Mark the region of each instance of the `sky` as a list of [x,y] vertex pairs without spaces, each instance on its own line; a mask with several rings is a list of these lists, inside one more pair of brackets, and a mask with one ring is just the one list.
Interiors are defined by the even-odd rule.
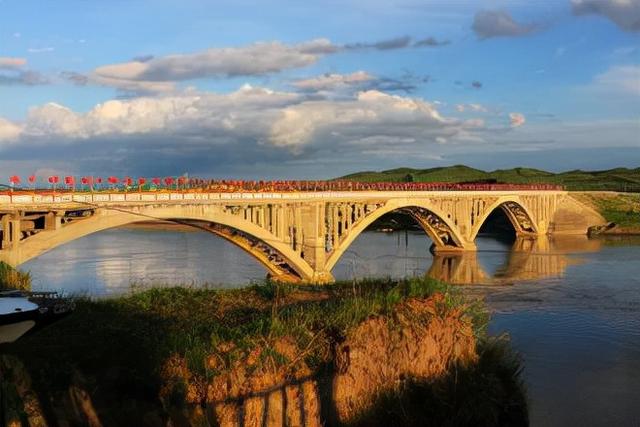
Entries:
[[263,179],[325,179],[363,170],[380,170],[404,166],[422,168],[462,164],[489,170],[522,166],[554,171],[640,166],[640,0],[588,0],[492,1],[272,0],[252,1],[157,0],[0,0],[0,182],[14,174],[109,175],[158,176],[188,174],[201,177]]

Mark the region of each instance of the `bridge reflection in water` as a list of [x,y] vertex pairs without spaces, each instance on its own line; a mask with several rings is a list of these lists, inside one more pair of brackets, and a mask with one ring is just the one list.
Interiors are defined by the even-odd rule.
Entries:
[[558,277],[562,276],[568,266],[579,262],[579,258],[572,258],[568,255],[589,252],[598,252],[601,248],[602,242],[583,236],[565,236],[559,237],[539,236],[534,238],[524,237],[517,237],[508,255],[507,261],[493,274],[488,273],[479,262],[477,252],[467,252],[451,254],[435,254],[431,266],[427,272],[427,276],[454,284],[470,284],[497,285],[511,283],[515,281],[522,281]]

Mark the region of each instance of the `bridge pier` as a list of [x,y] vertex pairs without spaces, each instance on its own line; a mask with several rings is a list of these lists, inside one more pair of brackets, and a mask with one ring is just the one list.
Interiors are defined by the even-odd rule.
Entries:
[[14,216],[7,214],[2,216],[1,224],[2,226],[2,233],[1,248],[2,250],[11,249],[16,249],[22,237],[21,228],[21,221]]
[[63,217],[55,212],[48,212],[44,217],[44,230],[59,230],[62,226],[62,219]]

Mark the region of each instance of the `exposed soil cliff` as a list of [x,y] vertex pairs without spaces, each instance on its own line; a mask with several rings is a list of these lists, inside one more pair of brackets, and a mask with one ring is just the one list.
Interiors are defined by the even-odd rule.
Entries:
[[[477,365],[476,330],[478,325],[468,305],[436,282],[413,282],[381,284],[372,295],[364,296],[363,288],[324,288],[305,297],[297,290],[281,295],[262,289],[216,298],[228,308],[219,310],[225,326],[198,309],[215,306],[212,301],[202,301],[208,294],[198,290],[194,301],[188,291],[167,291],[173,305],[158,307],[158,300],[145,295],[136,299],[136,311],[163,313],[163,317],[142,317],[138,312],[113,330],[102,331],[100,325],[93,325],[94,337],[82,330],[85,342],[78,342],[79,319],[61,323],[61,336],[33,336],[24,346],[6,347],[13,355],[3,355],[0,365],[3,416],[6,425],[43,426],[290,426],[357,425],[379,398],[402,389],[409,382],[433,383],[447,376],[452,366]],[[92,305],[87,312],[95,317],[108,308],[115,323],[125,315],[112,303]],[[34,345],[55,347],[53,340],[60,344],[59,361],[49,365],[42,352],[34,352]],[[198,316],[198,322],[188,324],[197,331],[187,331],[179,318],[171,317],[190,305],[189,316]],[[261,308],[269,300],[277,301],[268,312]],[[258,308],[250,312],[241,301]],[[132,308],[132,301],[126,301],[125,307]],[[197,340],[206,336],[209,342]]]

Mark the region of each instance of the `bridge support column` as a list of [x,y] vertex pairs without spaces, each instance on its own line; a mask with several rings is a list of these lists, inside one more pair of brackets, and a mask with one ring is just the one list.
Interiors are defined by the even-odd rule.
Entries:
[[332,283],[334,279],[330,271],[326,270],[325,230],[325,206],[321,203],[314,203],[313,205],[302,207],[303,248],[304,258],[314,270],[312,282],[321,284],[324,283]]
[[58,215],[54,212],[48,212],[45,216],[44,230],[57,230],[61,228],[62,226],[62,217]]
[[433,243],[430,249],[431,253],[444,254],[452,254],[468,252],[476,251],[477,248],[474,242],[463,242],[461,247],[457,246],[443,245],[438,245]]
[[21,224],[20,219],[16,219],[9,215],[4,215],[1,222],[2,226],[2,234],[1,249],[15,248],[19,243],[21,239],[22,235],[21,230]]

